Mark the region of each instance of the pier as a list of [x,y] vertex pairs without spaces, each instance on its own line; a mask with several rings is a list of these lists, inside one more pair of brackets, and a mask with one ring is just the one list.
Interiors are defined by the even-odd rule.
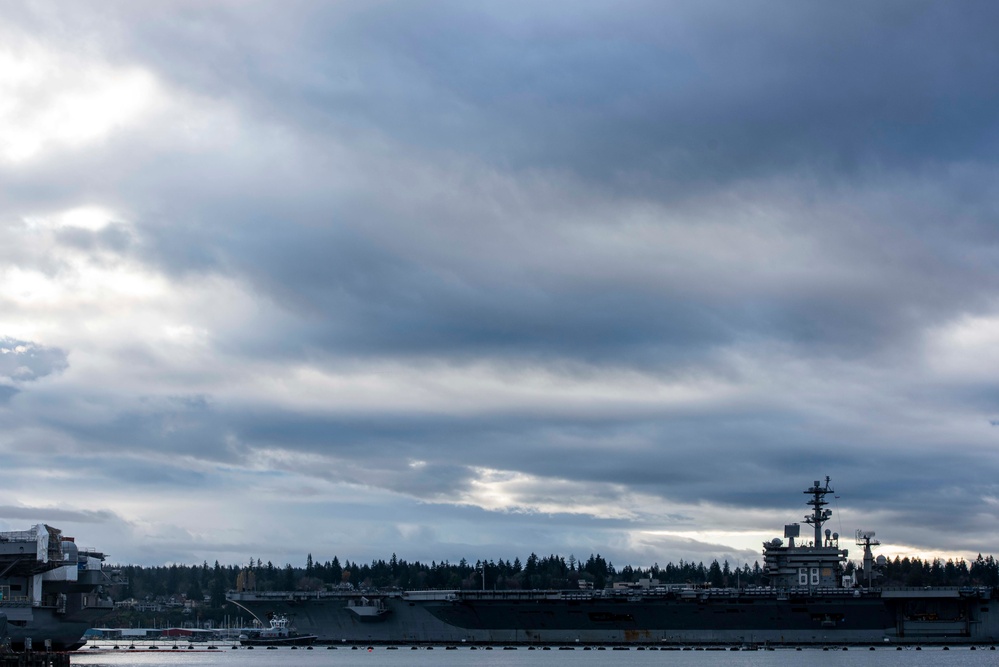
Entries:
[[0,642],[0,667],[70,667],[70,653],[61,651],[53,651],[50,640],[46,640],[44,649],[40,651],[32,650],[32,642],[30,637],[25,639],[24,650],[19,651],[11,649],[9,637],[4,637]]
[[4,653],[0,654],[0,667],[70,667],[70,657],[68,653],[58,652],[39,652],[27,651],[18,653]]

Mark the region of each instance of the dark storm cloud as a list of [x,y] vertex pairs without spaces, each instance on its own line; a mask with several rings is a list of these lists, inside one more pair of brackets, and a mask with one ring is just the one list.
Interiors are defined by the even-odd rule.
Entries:
[[[227,428],[224,414],[218,414],[199,396],[191,397],[143,398],[135,408],[119,407],[111,419],[96,421],[89,418],[86,406],[71,402],[64,403],[62,411],[54,411],[39,422],[56,430],[73,432],[81,441],[104,452],[120,456],[137,451],[146,451],[166,456],[196,456],[204,460],[223,461],[232,459],[232,453],[222,446]],[[104,463],[92,462],[94,474],[111,475],[120,469],[123,478],[132,482],[171,485],[197,486],[204,480],[199,472],[162,466],[162,461],[148,462],[131,458],[117,458]],[[207,449],[204,443],[214,443]]]
[[0,518],[31,521],[69,522],[90,524],[95,523],[107,523],[119,520],[117,516],[112,512],[104,510],[100,511],[82,511],[53,508],[12,506],[0,506]]
[[295,4],[249,10],[192,5],[134,31],[131,45],[150,63],[185,86],[244,99],[270,116],[321,132],[334,127],[368,128],[416,146],[477,153],[506,166],[564,168],[596,178],[604,185],[630,178],[660,190],[664,179],[686,184],[801,169],[850,172],[872,160],[883,166],[908,168],[925,160],[991,159],[995,152],[997,86],[994,75],[999,56],[988,29],[998,17],[992,3],[974,2],[959,13],[935,3],[842,3],[830,6],[708,3],[681,6],[639,2],[539,8],[515,2],[496,7],[455,3],[393,3],[323,6]]
[[[873,158],[906,164],[922,158],[992,157],[995,139],[996,66],[999,55],[985,27],[995,18],[995,8],[980,2],[963,17],[928,3],[781,7],[779,13],[771,3],[706,3],[684,7],[637,3],[625,6],[589,5],[571,13],[554,10],[524,23],[516,10],[502,15],[451,7],[430,11],[412,6],[374,23],[370,31],[420,65],[440,92],[453,92],[463,110],[480,113],[481,123],[447,124],[452,114],[419,114],[416,135],[468,145],[487,138],[486,153],[534,166],[551,162],[605,179],[634,171],[687,182],[806,167],[849,168]],[[406,128],[411,125],[393,120],[384,125]]]

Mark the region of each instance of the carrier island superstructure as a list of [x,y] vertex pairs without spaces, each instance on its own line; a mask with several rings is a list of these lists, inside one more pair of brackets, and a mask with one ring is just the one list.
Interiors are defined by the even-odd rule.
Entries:
[[799,524],[786,524],[783,537],[763,543],[764,571],[769,581],[766,587],[724,588],[664,586],[619,590],[407,591],[231,592],[228,601],[260,618],[275,614],[288,616],[301,632],[317,635],[321,642],[387,642],[552,643],[689,644],[966,643],[999,641],[999,605],[991,588],[876,588],[874,547],[878,544],[873,532],[857,531],[856,540],[863,549],[862,576],[846,575],[847,550],[840,548],[840,536],[823,528],[831,513],[825,496],[833,492],[827,478],[805,490],[811,510],[803,519],[815,533],[810,541],[802,538]]
[[25,531],[0,532],[0,614],[6,618],[6,637],[14,649],[21,650],[29,637],[34,648],[40,649],[48,645],[55,650],[71,650],[83,644],[82,636],[95,621],[113,609],[109,588],[115,581],[103,569],[104,554],[94,550],[79,548],[73,539],[62,535],[61,531],[44,524],[38,524]]

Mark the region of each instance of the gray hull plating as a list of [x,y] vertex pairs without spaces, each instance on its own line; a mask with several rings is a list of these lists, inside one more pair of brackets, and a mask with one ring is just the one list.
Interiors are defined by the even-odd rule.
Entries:
[[900,599],[874,594],[856,598],[842,596],[787,598],[731,595],[727,598],[681,599],[677,598],[581,600],[554,593],[532,599],[529,593],[509,599],[450,599],[446,594],[391,594],[378,598],[387,612],[374,621],[357,615],[350,608],[351,596],[330,594],[306,596],[300,594],[234,594],[240,605],[262,617],[270,613],[287,614],[300,632],[315,634],[320,642],[419,643],[658,643],[693,644],[730,643],[774,643],[778,644],[971,642],[988,643],[999,641],[999,605],[993,599],[955,596],[931,615],[912,616],[909,609],[940,600],[910,595]]
[[26,638],[30,638],[34,649],[41,649],[45,647],[45,642],[49,641],[53,650],[61,651],[74,650],[84,644],[83,636],[101,616],[106,615],[107,610],[83,610],[71,615],[62,614],[54,608],[35,607],[33,610],[31,622],[23,626],[12,623],[7,623],[7,634],[14,650],[23,650]]

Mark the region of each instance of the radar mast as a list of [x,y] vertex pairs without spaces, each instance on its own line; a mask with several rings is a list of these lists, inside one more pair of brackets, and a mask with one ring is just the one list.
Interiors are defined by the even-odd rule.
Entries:
[[820,481],[815,481],[812,487],[803,492],[813,497],[805,503],[813,508],[811,514],[805,516],[804,521],[814,527],[814,540],[813,545],[817,547],[822,545],[822,526],[826,520],[830,518],[832,514],[831,510],[823,508],[828,504],[824,499],[826,494],[833,492],[829,485],[830,481],[830,477],[826,475],[825,482],[825,486],[820,486]]

